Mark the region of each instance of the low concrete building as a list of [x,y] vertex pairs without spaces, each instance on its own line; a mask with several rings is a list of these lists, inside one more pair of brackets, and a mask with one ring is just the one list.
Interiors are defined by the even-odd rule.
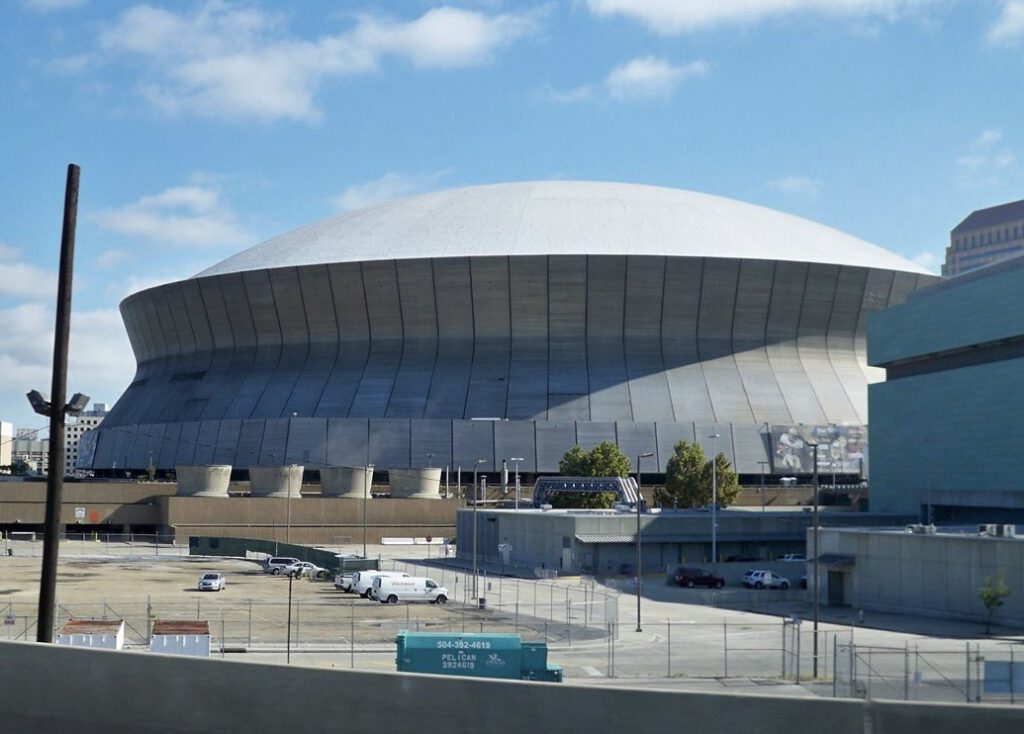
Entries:
[[[840,528],[829,527],[820,530],[819,584],[822,604],[848,605],[858,609],[984,622],[987,615],[978,590],[990,580],[1003,578],[1011,592],[993,618],[995,624],[1024,625],[1024,539],[1006,535],[1006,526],[992,526],[1001,529],[1001,535],[978,532],[977,526],[957,531],[923,525],[914,525],[898,529]],[[813,547],[813,531],[808,531],[808,548]]]
[[[610,574],[633,573],[636,565],[637,514],[632,511],[597,510],[483,509],[459,509],[456,525],[459,559],[471,564],[474,553],[474,521],[477,562],[493,568],[532,570],[542,575],[552,571],[562,574]],[[716,513],[718,561],[725,561],[734,556],[747,556],[768,560],[789,552],[804,552],[806,531],[813,521],[809,507],[801,511],[720,510]],[[642,565],[648,573],[682,563],[707,563],[712,561],[712,514],[707,511],[665,511],[640,514]],[[878,516],[866,513],[821,512],[821,525],[893,525],[893,516]]]

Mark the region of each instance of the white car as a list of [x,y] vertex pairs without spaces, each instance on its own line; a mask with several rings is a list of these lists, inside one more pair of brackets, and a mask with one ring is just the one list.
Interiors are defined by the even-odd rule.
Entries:
[[804,554],[794,553],[789,553],[782,556],[777,560],[785,562],[806,562],[806,557]]
[[226,579],[224,574],[216,572],[206,572],[200,578],[198,584],[198,590],[203,591],[221,591],[225,589],[226,585]]
[[777,588],[783,590],[789,589],[790,585],[789,580],[776,573],[766,570],[749,570],[744,576],[742,581],[743,587],[756,589],[769,588]]
[[334,584],[336,589],[347,593],[352,592],[352,588],[355,574],[352,572],[347,573],[340,573],[335,575]]
[[320,578],[326,576],[327,572],[324,568],[318,566],[310,562],[302,561],[298,561],[283,567],[279,573],[296,578],[308,577],[311,578]]

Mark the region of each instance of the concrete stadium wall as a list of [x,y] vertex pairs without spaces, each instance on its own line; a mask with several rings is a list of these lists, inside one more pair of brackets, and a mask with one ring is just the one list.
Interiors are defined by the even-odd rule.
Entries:
[[[134,380],[98,429],[85,459],[93,468],[145,467],[151,456],[159,469],[181,464],[375,465],[381,469],[472,465],[481,457],[492,472],[503,457],[522,456],[521,472],[555,472],[560,455],[575,443],[592,446],[603,440],[617,441],[629,456],[653,450],[662,468],[677,440],[716,433],[740,472],[755,473],[766,458],[760,432],[763,420],[775,424],[865,424],[868,370],[863,359],[865,314],[904,299],[932,276],[832,264],[703,257],[534,255],[530,256],[378,260],[252,270],[184,280],[131,295],[120,306],[139,367]],[[497,428],[473,417],[502,418]]]
[[90,650],[30,643],[0,642],[4,665],[0,666],[0,717],[6,730],[24,733],[64,731],[89,734],[128,729],[138,733],[218,731],[283,732],[390,731],[445,734],[464,732],[520,734],[527,729],[551,734],[632,730],[640,726],[649,731],[691,730],[711,734],[754,732],[761,734],[890,734],[937,734],[969,730],[1014,731],[1024,725],[1024,710],[1009,707],[871,703],[858,701],[580,687],[553,684],[292,667],[211,659],[203,660],[138,652]]

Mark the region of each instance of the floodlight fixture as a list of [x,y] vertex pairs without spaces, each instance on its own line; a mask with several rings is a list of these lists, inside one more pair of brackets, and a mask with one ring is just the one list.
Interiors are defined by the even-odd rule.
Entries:
[[47,417],[51,416],[52,407],[50,402],[37,390],[33,390],[27,393],[27,397],[33,409],[36,413]]
[[64,410],[66,415],[77,416],[81,414],[86,408],[90,400],[90,396],[80,393],[75,393],[70,402],[66,405]]

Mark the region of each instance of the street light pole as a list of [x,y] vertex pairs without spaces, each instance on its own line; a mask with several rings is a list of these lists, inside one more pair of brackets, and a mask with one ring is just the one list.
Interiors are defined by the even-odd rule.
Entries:
[[473,596],[474,600],[478,599],[478,590],[477,586],[478,570],[477,565],[478,539],[477,505],[479,500],[478,479],[478,467],[486,461],[485,459],[477,459],[474,465],[473,484],[474,488],[473,493],[473,510],[472,514],[473,532],[472,564],[473,576]]
[[508,460],[514,462],[515,499],[515,509],[518,510],[520,506],[521,498],[520,484],[519,463],[524,460],[522,457],[512,457]]
[[368,464],[364,469],[364,492],[363,515],[363,526],[362,530],[363,542],[363,558],[367,559],[367,510],[369,495],[369,487],[370,475],[374,468],[374,464]]
[[814,479],[813,496],[813,565],[813,675],[816,680],[818,674],[819,646],[818,634],[819,626],[819,560],[820,556],[819,547],[819,484],[818,461],[818,444],[816,441],[813,445]]
[[717,508],[717,464],[716,441],[721,435],[716,433],[708,435],[712,442],[712,504],[711,508],[712,528],[712,557],[711,561],[713,564],[717,562],[717,520],[716,516]]
[[642,632],[641,619],[642,577],[642,545],[641,514],[643,501],[642,497],[641,464],[641,459],[653,456],[653,452],[648,452],[637,455],[637,483],[636,516],[637,525],[636,540],[637,595],[637,623],[636,632]]
[[761,466],[761,512],[765,512],[765,470],[768,466],[768,462],[758,462]]

